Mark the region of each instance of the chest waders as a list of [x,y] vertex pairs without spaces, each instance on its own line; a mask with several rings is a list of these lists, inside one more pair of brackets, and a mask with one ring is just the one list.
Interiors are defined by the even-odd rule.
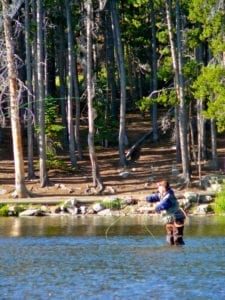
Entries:
[[185,244],[183,240],[183,239],[184,221],[176,221],[166,224],[166,230],[167,234],[166,238],[167,242],[171,245],[183,245]]

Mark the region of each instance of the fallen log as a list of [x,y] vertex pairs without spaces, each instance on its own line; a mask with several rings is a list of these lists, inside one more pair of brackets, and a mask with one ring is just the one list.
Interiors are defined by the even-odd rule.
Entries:
[[134,161],[138,159],[140,155],[140,149],[143,142],[153,134],[153,130],[150,130],[141,137],[127,152],[126,155],[126,159]]

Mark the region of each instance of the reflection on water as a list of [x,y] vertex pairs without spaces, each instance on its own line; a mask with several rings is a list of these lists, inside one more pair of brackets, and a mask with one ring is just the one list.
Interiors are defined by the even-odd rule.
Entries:
[[[164,227],[159,217],[149,216],[141,216],[104,217],[96,216],[85,216],[77,217],[68,216],[46,217],[0,218],[0,236],[9,236],[13,237],[26,236],[98,236],[131,235],[144,235],[148,234],[153,235],[164,235]],[[185,226],[185,236],[189,235],[194,236],[217,236],[225,234],[224,226],[225,224],[225,217],[213,216],[207,217],[189,217]]]
[[109,299],[133,299],[137,300],[154,299],[225,299],[224,279],[225,275],[225,217],[219,217],[189,218],[185,228],[185,237],[186,245],[182,247],[171,247],[165,245],[164,227],[159,221],[156,226],[152,217],[144,216],[115,218],[97,217],[88,217],[0,218],[0,282],[1,300],[42,299]]

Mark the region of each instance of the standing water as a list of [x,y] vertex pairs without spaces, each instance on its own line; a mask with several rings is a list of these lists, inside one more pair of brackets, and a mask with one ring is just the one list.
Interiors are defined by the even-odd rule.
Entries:
[[154,221],[150,216],[128,217],[69,217],[22,218],[0,218],[0,300],[47,299],[108,299],[192,299],[225,299],[225,229],[224,231],[225,217],[210,217],[198,218],[190,217],[185,227],[185,239],[186,245],[182,247],[167,246],[165,241],[164,226],[158,222],[156,226]]

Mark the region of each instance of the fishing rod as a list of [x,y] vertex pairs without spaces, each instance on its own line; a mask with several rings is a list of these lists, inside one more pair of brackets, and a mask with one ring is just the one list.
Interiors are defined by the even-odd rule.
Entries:
[[[108,239],[108,235],[109,231],[113,226],[114,225],[121,219],[126,216],[124,215],[120,215],[122,216],[119,216],[112,222],[111,223],[107,228],[105,232],[105,238]],[[154,235],[147,225],[146,221],[144,225],[144,226],[146,230],[152,238],[156,244],[158,247],[159,245],[159,243]],[[126,207],[129,205],[124,206]]]

